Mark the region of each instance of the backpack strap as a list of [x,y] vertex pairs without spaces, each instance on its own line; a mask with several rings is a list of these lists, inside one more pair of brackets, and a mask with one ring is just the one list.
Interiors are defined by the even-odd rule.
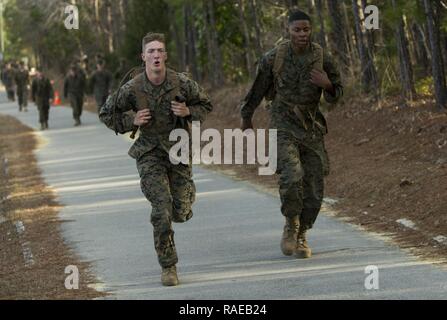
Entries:
[[147,98],[143,89],[144,85],[144,73],[140,73],[134,77],[134,89],[136,101],[136,110],[140,110],[148,108]]
[[314,67],[320,71],[323,71],[323,63],[324,49],[317,43],[312,42],[311,44],[311,48],[313,53],[313,63]]
[[273,65],[272,70],[274,78],[275,79],[279,79],[279,75],[282,70],[282,68],[284,64],[285,57],[289,46],[290,40],[286,40],[277,45],[277,51],[275,56]]
[[171,69],[168,69],[167,74],[167,79],[171,84],[173,88],[169,94],[171,102],[172,101],[174,101],[176,96],[180,96],[181,95],[180,90],[180,76],[178,73]]
[[288,46],[290,42],[290,40],[286,40],[281,42],[276,46],[277,50],[274,58],[272,67],[273,79],[273,83],[269,88],[264,96],[266,100],[267,101],[272,102],[276,94],[276,91],[277,81],[280,81],[281,78],[279,76],[283,66],[286,54],[287,54]]

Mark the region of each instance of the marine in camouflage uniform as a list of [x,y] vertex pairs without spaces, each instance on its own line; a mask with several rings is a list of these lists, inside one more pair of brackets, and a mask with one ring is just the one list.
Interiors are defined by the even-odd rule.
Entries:
[[105,65],[103,61],[98,61],[97,66],[97,70],[91,75],[90,80],[90,86],[94,96],[99,111],[100,107],[104,104],[109,94],[112,85],[113,77],[110,71],[104,69]]
[[291,40],[283,42],[263,56],[259,64],[255,81],[241,106],[242,129],[252,128],[251,120],[255,110],[264,97],[272,99],[269,109],[270,117],[270,127],[278,130],[277,143],[278,157],[279,191],[281,202],[281,211],[286,219],[281,245],[284,255],[291,255],[295,253],[297,257],[311,257],[311,252],[306,239],[306,231],[312,227],[321,208],[324,186],[324,176],[329,173],[329,162],[324,143],[324,136],[327,132],[326,122],[318,107],[322,93],[327,103],[336,103],[343,93],[340,75],[331,57],[325,53],[319,45],[310,41],[311,25],[309,16],[302,11],[292,11],[289,16],[289,31]]
[[[177,141],[169,141],[170,132],[177,127],[187,130],[191,135],[190,122],[195,121],[203,121],[208,113],[213,109],[208,97],[197,83],[190,79],[185,75],[166,68],[164,64],[166,57],[164,36],[157,34],[149,34],[143,39],[144,59],[146,66],[145,72],[140,73],[110,96],[100,110],[99,117],[108,127],[122,134],[132,131],[141,119],[145,118],[145,124],[140,126],[140,134],[138,138],[129,150],[129,155],[136,160],[136,164],[141,181],[141,190],[152,205],[151,220],[153,227],[154,244],[159,263],[162,268],[162,284],[167,285],[178,285],[178,280],[175,266],[178,260],[174,239],[174,233],[171,222],[185,222],[193,216],[192,205],[195,199],[195,186],[192,179],[191,161],[187,164],[172,164],[169,158],[169,150]],[[161,70],[164,81],[157,85],[148,80],[152,70]],[[173,102],[177,96],[182,97],[186,100],[185,104]],[[127,112],[131,110],[137,111],[135,117]]]
[[13,67],[11,62],[8,62],[6,66],[2,73],[2,81],[5,87],[7,94],[8,99],[11,101],[15,101],[15,68]]
[[53,99],[53,88],[51,83],[49,79],[40,71],[38,71],[35,79],[33,80],[31,88],[32,88],[31,93],[32,99],[36,104],[38,108],[39,112],[39,121],[41,125],[41,130],[48,129],[48,125],[49,113],[50,105]]
[[86,79],[85,72],[75,65],[72,65],[68,74],[64,82],[64,98],[68,98],[73,111],[73,117],[75,121],[75,126],[79,126],[81,123],[80,118],[82,114],[83,108],[84,96],[86,84]]
[[25,69],[23,60],[21,61],[18,69],[15,75],[15,81],[17,88],[17,94],[19,107],[19,111],[23,111],[21,110],[24,109],[24,111],[29,111],[27,110],[28,100],[28,86],[30,81],[29,76],[29,72]]

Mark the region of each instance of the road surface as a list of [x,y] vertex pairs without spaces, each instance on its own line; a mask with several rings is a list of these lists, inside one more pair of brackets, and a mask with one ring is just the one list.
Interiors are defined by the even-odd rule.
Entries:
[[[64,238],[83,259],[92,263],[92,271],[100,282],[94,287],[112,293],[105,299],[447,299],[447,271],[429,263],[420,261],[379,237],[360,230],[323,212],[309,235],[309,241],[314,253],[313,259],[301,260],[283,256],[279,246],[283,223],[283,219],[279,211],[280,202],[278,197],[260,191],[245,183],[236,181],[202,167],[194,167],[194,177],[197,188],[197,198],[194,208],[194,217],[187,223],[174,225],[179,260],[178,269],[181,286],[165,288],[160,284],[160,269],[153,246],[152,229],[149,218],[150,206],[141,192],[134,160],[126,154],[132,142],[124,136],[117,136],[98,121],[97,114],[84,112],[81,127],[74,127],[70,107],[52,107],[50,111],[49,131],[40,132],[36,107],[31,104],[27,113],[19,113],[16,104],[7,102],[3,93],[0,98],[0,113],[13,116],[34,129],[41,142],[36,154],[46,182],[55,191],[58,200],[63,206],[60,212],[60,218],[67,221],[62,225]],[[379,289],[367,289],[364,282],[370,283],[365,267],[373,265],[379,269]]]

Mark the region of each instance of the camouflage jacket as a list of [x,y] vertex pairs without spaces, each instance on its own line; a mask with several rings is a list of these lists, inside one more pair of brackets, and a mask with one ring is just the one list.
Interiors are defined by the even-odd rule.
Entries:
[[[138,138],[129,150],[129,155],[137,160],[144,154],[159,146],[167,152],[177,141],[169,141],[169,135],[172,130],[178,128],[182,128],[186,130],[190,133],[190,122],[197,121],[203,122],[207,114],[213,109],[209,98],[197,83],[181,73],[177,73],[168,69],[168,76],[164,83],[157,87],[151,84],[147,77],[145,72],[141,73],[131,80],[126,83],[118,90],[113,94],[109,96],[106,102],[100,109],[99,117],[104,124],[109,128],[123,134],[133,130],[134,115],[127,112],[140,109],[147,107],[138,105],[137,93],[138,89],[146,98],[146,102],[151,112],[151,119],[148,124],[140,128],[140,134]],[[186,104],[189,108],[191,115],[184,118],[176,117],[171,110],[171,101],[174,100],[173,93],[178,93],[186,99]],[[174,75],[177,81],[172,81]],[[177,83],[178,87],[174,84]]]
[[25,70],[18,70],[16,74],[15,75],[15,80],[18,90],[22,90],[23,91],[27,90],[27,87],[29,83],[29,73],[28,71],[24,69]]
[[65,99],[69,94],[71,94],[79,96],[83,96],[86,88],[86,79],[85,75],[82,71],[78,71],[73,75],[67,75],[67,76],[64,81],[64,95]]
[[49,79],[45,77],[41,78],[42,79],[35,78],[32,83],[31,89],[31,93],[32,99],[38,105],[49,105],[49,100],[53,98],[53,88],[51,83]]
[[15,71],[13,68],[9,69],[6,69],[6,67],[2,73],[2,81],[6,88],[9,88],[14,87],[15,83]]
[[103,70],[101,71],[97,70],[92,74],[90,78],[89,85],[90,92],[92,92],[96,96],[101,96],[108,95],[109,91],[112,85],[113,76],[112,73],[107,70]]
[[288,47],[285,53],[281,68],[275,77],[273,70],[275,59],[279,47],[275,47],[264,55],[259,63],[256,77],[252,87],[241,105],[241,117],[247,119],[251,119],[256,108],[273,87],[275,94],[269,109],[271,119],[269,127],[292,133],[299,139],[306,135],[309,128],[317,126],[325,133],[326,125],[324,118],[318,108],[322,92],[327,103],[336,103],[343,94],[343,88],[337,68],[331,57],[323,52],[322,68],[327,74],[335,89],[335,96],[310,82],[310,73],[313,68],[317,68],[313,50],[318,46],[312,43],[306,52],[299,56],[293,53],[290,43],[286,43]]

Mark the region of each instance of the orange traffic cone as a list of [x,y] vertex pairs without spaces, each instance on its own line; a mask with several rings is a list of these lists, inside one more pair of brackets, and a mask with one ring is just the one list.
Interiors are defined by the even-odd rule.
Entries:
[[61,100],[59,94],[58,90],[57,92],[56,90],[54,93],[54,103],[52,104],[56,105],[54,106],[61,105]]

